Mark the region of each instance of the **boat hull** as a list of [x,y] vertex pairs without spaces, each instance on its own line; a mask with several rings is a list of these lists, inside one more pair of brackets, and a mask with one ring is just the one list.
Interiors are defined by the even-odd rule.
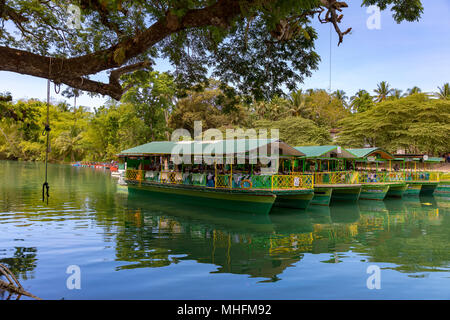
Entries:
[[369,200],[383,200],[386,196],[390,187],[389,185],[385,184],[372,184],[368,185],[363,185],[361,189],[360,199]]
[[404,194],[407,189],[407,185],[405,184],[400,184],[398,185],[390,185],[389,189],[386,195],[386,197],[392,197],[401,198]]
[[404,193],[405,196],[419,196],[422,186],[422,184],[410,183],[408,183],[407,186],[407,188]]
[[314,195],[313,190],[306,190],[302,193],[290,194],[277,194],[276,199],[274,203],[274,207],[278,207],[298,209],[306,209],[309,205]]
[[439,183],[435,182],[437,183],[426,183],[422,184],[422,187],[420,191],[420,195],[432,195],[435,191]]
[[128,189],[131,194],[136,190],[143,190],[148,191],[149,201],[153,197],[166,197],[172,201],[194,205],[211,208],[211,209],[218,208],[229,211],[262,214],[268,214],[270,211],[276,199],[276,195],[269,192],[237,192],[216,188],[196,188],[179,185],[146,184],[127,181]]
[[450,181],[443,181],[445,182],[440,182],[438,186],[437,186],[435,191],[433,192],[436,194],[450,194]]
[[329,206],[331,200],[332,194],[332,190],[334,189],[327,187],[315,187],[314,190],[314,195],[311,201],[312,206],[313,205],[318,205]]
[[334,201],[356,201],[359,199],[361,191],[361,187],[359,184],[358,186],[346,187],[333,187],[332,195],[331,199]]

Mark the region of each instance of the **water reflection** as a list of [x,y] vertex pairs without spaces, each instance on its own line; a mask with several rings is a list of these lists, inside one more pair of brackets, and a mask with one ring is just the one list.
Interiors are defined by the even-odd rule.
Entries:
[[[107,282],[113,273],[134,274],[142,270],[168,269],[182,262],[191,262],[215,267],[204,276],[231,274],[262,278],[258,281],[271,282],[289,280],[286,271],[290,268],[299,268],[311,263],[311,255],[320,255],[320,263],[325,266],[333,264],[345,265],[351,255],[358,255],[360,263],[385,263],[387,268],[419,278],[431,271],[448,272],[450,257],[450,200],[449,196],[411,197],[381,201],[359,201],[355,203],[332,203],[331,207],[311,206],[306,210],[275,208],[269,216],[203,209],[189,206],[143,192],[128,193],[104,172],[85,168],[73,168],[66,166],[50,166],[50,206],[43,206],[41,199],[43,167],[37,164],[1,162],[0,170],[0,262],[8,266],[25,284],[46,275],[48,281],[52,280],[53,263],[66,259],[73,259],[76,251],[80,261],[91,261]],[[111,258],[104,252],[110,249],[112,253]],[[32,292],[45,298],[46,293]],[[0,293],[0,299],[6,299],[7,295]],[[116,263],[112,266],[106,263],[111,260]],[[171,276],[183,278],[182,274],[175,274]],[[130,288],[137,283],[129,283]]]
[[323,262],[339,262],[336,254],[351,250],[368,256],[368,261],[377,262],[391,262],[397,265],[396,270],[406,272],[432,271],[447,270],[450,258],[449,237],[450,225],[448,214],[440,214],[437,201],[432,197],[401,200],[371,201],[363,201],[347,204],[334,204],[330,207],[314,206],[305,211],[277,208],[268,216],[256,216],[216,211],[208,212],[186,207],[180,208],[176,203],[170,207],[148,202],[143,195],[128,195],[127,206],[132,212],[117,236],[117,256],[118,260],[134,262],[121,268],[157,267],[170,265],[181,260],[195,260],[201,263],[211,263],[219,266],[217,272],[247,274],[253,277],[263,277],[271,281],[279,281],[279,275],[287,268],[302,260],[305,253],[332,253],[331,259]]

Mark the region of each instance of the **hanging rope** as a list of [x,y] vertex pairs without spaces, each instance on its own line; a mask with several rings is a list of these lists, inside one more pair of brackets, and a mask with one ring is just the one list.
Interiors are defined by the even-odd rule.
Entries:
[[330,25],[330,42],[329,46],[330,52],[330,56],[329,73],[329,93],[331,93],[332,87],[332,31],[331,22]]
[[[43,136],[46,136],[46,145],[45,168],[45,182],[43,183],[42,190],[42,201],[44,202],[46,196],[47,201],[47,205],[48,203],[49,194],[48,173],[48,155],[50,151],[50,139],[49,141],[50,135],[49,115],[50,97],[50,79],[49,80],[48,78],[47,85],[47,115],[46,124],[44,129],[42,133]],[[49,79],[51,74],[51,64],[52,60],[50,57],[49,68]]]
[[54,83],[54,89],[56,94],[59,94],[60,92],[60,88],[61,84],[59,82],[58,84]]

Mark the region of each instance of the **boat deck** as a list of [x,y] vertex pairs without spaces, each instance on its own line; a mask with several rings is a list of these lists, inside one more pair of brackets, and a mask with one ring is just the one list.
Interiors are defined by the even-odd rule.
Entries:
[[363,185],[361,184],[315,184],[314,187],[321,188],[343,188],[356,187],[360,187]]

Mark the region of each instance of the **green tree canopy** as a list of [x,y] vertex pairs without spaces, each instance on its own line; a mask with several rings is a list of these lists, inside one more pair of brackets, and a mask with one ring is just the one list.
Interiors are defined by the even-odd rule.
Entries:
[[386,101],[378,104],[364,112],[354,114],[341,121],[342,130],[338,139],[338,143],[350,147],[362,147],[366,144],[373,146],[381,146],[394,152],[399,148],[403,148],[412,152],[424,152],[430,154],[436,154],[448,151],[450,138],[450,101],[429,98],[426,94],[416,94],[399,99]]
[[[351,28],[341,31],[340,26],[343,17],[342,10],[349,5],[343,1],[325,0],[166,0],[159,1],[89,0],[68,1],[64,0],[45,1],[33,0],[28,1],[0,0],[0,69],[49,79],[81,90],[108,95],[119,101],[127,87],[122,86],[121,75],[153,65],[156,58],[167,58],[174,66],[177,83],[187,86],[204,81],[209,71],[223,82],[231,85],[245,95],[250,94],[258,99],[280,95],[283,85],[291,90],[317,67],[319,58],[313,47],[317,34],[311,24],[313,18],[318,17],[322,23],[331,23],[338,36],[340,44]],[[414,21],[420,18],[423,8],[420,0],[361,0],[363,6],[379,5],[383,10],[390,6],[396,21]],[[109,71],[109,82],[100,82],[89,77],[104,71]],[[69,3],[78,6],[69,8]],[[81,11],[78,17],[76,7]]]
[[262,120],[255,121],[254,128],[257,129],[268,129],[268,133],[270,134],[270,129],[279,129],[280,139],[285,142],[293,146],[312,145],[323,145],[331,143],[331,139],[329,131],[327,128],[319,127],[311,120],[300,117],[290,117],[278,121]]

